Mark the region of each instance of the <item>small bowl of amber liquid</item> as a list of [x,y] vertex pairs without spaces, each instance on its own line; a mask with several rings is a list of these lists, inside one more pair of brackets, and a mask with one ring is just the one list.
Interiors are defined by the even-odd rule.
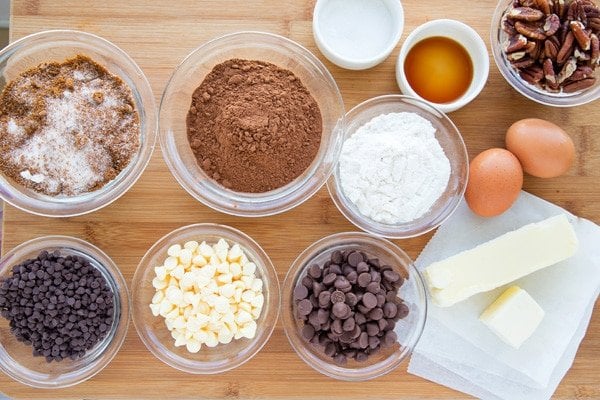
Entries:
[[489,55],[485,44],[482,39],[473,28],[461,22],[447,19],[442,19],[427,22],[415,29],[406,39],[400,51],[396,67],[396,76],[397,82],[403,94],[419,98],[427,102],[446,113],[455,111],[471,102],[481,92],[487,81],[489,70]]

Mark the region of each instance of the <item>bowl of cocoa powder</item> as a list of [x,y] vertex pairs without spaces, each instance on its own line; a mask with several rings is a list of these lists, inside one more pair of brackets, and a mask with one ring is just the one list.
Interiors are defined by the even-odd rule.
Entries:
[[502,75],[513,88],[526,97],[541,104],[559,107],[570,107],[585,104],[600,98],[600,3],[596,0],[564,0],[559,1],[543,0],[500,0],[492,19],[491,36],[492,52],[496,63]]
[[21,39],[0,51],[0,163],[0,197],[9,203],[30,213],[54,217],[64,217],[85,214],[106,206],[120,197],[137,181],[148,163],[155,143],[157,123],[154,98],[149,83],[136,63],[121,49],[104,39],[84,32],[63,30],[40,32]]
[[215,39],[197,48],[176,68],[165,89],[160,106],[159,123],[161,146],[166,163],[181,186],[199,201],[216,210],[237,216],[262,216],[280,213],[299,205],[321,188],[330,175],[339,156],[343,131],[344,105],[336,82],[323,64],[311,53],[299,44],[276,34],[256,32],[238,32]]

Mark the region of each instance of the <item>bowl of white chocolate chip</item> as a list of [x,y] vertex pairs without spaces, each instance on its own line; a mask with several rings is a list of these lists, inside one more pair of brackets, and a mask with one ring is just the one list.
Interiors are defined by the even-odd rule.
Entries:
[[132,289],[134,325],[141,339],[149,350],[159,359],[170,366],[185,372],[197,374],[215,374],[235,368],[252,358],[265,345],[272,333],[277,320],[280,304],[280,292],[278,279],[273,265],[264,250],[249,236],[231,227],[214,224],[196,224],[179,228],[160,239],[149,249],[138,266],[133,279]]

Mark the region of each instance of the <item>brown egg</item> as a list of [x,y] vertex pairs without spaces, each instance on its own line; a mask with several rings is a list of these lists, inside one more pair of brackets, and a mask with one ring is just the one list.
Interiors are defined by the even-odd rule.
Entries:
[[470,162],[469,179],[465,194],[465,198],[472,211],[480,216],[489,217],[500,215],[511,207],[518,197],[523,183],[523,171],[518,159],[508,150],[497,148],[492,148],[481,153]]
[[550,178],[559,176],[567,172],[572,165],[575,157],[575,148],[572,140],[566,132],[558,126],[545,120],[529,118],[518,121],[509,128],[506,135],[506,146],[520,161],[524,171],[531,175],[542,178]]

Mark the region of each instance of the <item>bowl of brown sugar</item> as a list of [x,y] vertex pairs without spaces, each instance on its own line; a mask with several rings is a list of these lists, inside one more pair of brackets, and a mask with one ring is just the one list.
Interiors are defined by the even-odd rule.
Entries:
[[321,188],[330,175],[341,151],[344,115],[343,100],[334,79],[322,63],[304,47],[282,36],[259,32],[238,32],[212,40],[194,50],[176,69],[166,87],[160,104],[159,121],[161,147],[166,163],[181,186],[199,201],[216,210],[237,216],[262,216],[280,213],[299,205]]
[[85,214],[106,206],[120,197],[135,183],[147,165],[155,143],[157,123],[155,105],[150,86],[143,73],[137,65],[124,51],[102,38],[83,32],[63,30],[42,32],[20,39],[0,51],[0,135],[0,198],[25,211],[43,216],[64,217]]

